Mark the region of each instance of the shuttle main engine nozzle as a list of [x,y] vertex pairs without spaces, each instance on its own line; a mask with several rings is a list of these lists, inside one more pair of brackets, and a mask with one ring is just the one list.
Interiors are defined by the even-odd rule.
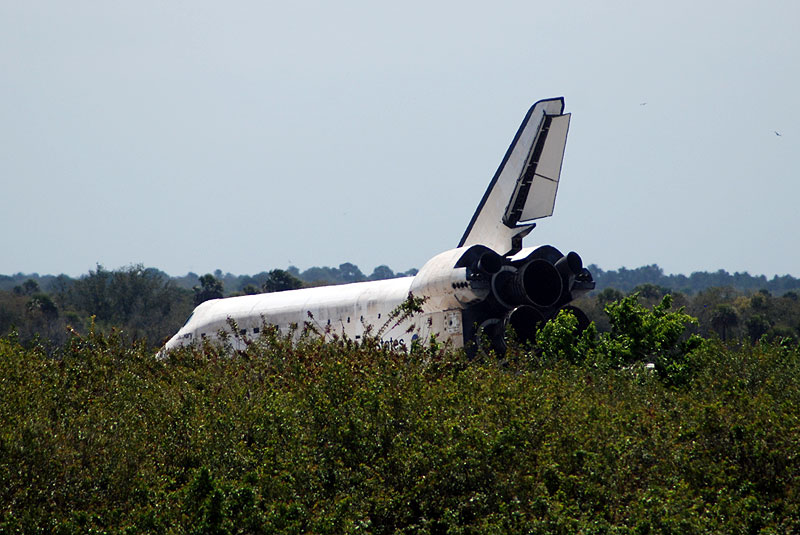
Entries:
[[533,307],[528,305],[522,305],[508,312],[504,318],[503,325],[508,326],[510,325],[521,343],[530,342],[535,342],[538,329],[545,320],[544,316],[540,311]]
[[491,347],[503,354],[507,348],[505,336],[509,326],[520,343],[535,343],[537,331],[545,321],[544,315],[535,307],[528,305],[521,305],[509,311],[501,318],[491,318],[481,323],[479,330],[481,336],[485,336]]
[[554,305],[559,299],[562,293],[563,283],[559,272],[554,265],[543,259],[534,259],[527,263],[517,270],[508,267],[496,273],[492,279],[492,292],[499,303],[508,309],[521,305],[532,305],[544,308]]

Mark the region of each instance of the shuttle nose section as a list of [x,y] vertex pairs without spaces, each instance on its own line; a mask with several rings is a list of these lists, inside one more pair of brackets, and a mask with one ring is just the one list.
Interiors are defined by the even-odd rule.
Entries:
[[191,333],[184,333],[183,331],[179,331],[178,333],[168,340],[156,355],[157,359],[161,360],[165,359],[169,351],[174,349],[191,343]]
[[164,344],[164,345],[156,354],[156,360],[165,360],[169,351],[175,347],[175,342],[176,336],[174,336]]

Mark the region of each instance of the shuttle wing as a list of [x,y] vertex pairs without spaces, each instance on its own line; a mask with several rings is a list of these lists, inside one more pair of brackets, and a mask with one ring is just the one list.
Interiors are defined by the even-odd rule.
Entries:
[[458,246],[484,245],[502,254],[514,253],[521,249],[522,238],[536,225],[530,221],[552,215],[554,207],[570,119],[570,114],[563,114],[564,102],[563,97],[539,101],[533,105],[525,117],[468,226]]

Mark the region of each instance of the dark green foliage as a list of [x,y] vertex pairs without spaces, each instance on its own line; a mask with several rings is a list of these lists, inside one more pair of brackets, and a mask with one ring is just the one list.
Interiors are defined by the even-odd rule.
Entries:
[[796,334],[797,331],[785,326],[776,326],[769,329],[765,335],[767,341],[780,343],[782,345],[797,345],[798,341],[798,338]]
[[370,276],[369,275],[369,280],[381,280],[394,278],[395,276],[394,272],[388,266],[384,265],[380,265],[375,268]]
[[28,311],[33,314],[40,314],[46,318],[50,319],[54,319],[58,317],[58,310],[52,299],[47,294],[37,293],[32,295],[27,304]]
[[603,307],[609,303],[613,302],[618,301],[624,297],[624,294],[620,291],[614,288],[609,287],[599,291],[596,295],[596,299],[599,304]]
[[722,303],[715,306],[711,318],[711,325],[718,333],[722,340],[727,340],[731,333],[731,331],[737,327],[739,323],[739,316],[735,308],[731,305],[726,303]]
[[223,297],[223,282],[210,273],[199,277],[200,286],[193,287],[194,295],[194,304],[198,305],[206,301],[213,299],[218,299]]
[[0,292],[0,334],[7,334],[13,329],[19,330],[26,322],[27,297],[10,292]]
[[770,330],[770,323],[765,317],[760,314],[755,314],[746,320],[745,324],[750,342],[754,343]]
[[343,282],[355,282],[362,281],[366,279],[365,275],[363,274],[357,266],[351,263],[345,263],[339,265],[339,271]]
[[301,288],[303,285],[303,281],[286,271],[278,269],[270,271],[267,279],[263,285],[263,290],[266,292],[276,292],[297,289]]
[[363,281],[367,279],[357,266],[351,263],[340,264],[339,268],[325,267],[313,267],[295,275],[304,281],[317,285],[322,284],[338,284]]
[[[690,275],[666,275],[660,267],[654,264],[633,269],[604,270],[595,265],[588,266],[596,281],[598,291],[613,288],[626,293],[636,291],[638,286],[650,284],[670,291],[694,294],[712,287],[731,287],[740,292],[753,292],[764,288],[776,296],[788,294],[796,298],[800,288],[800,280],[789,275],[775,276],[771,279],[746,273],[731,274],[724,270],[713,272],[697,272]],[[367,278],[353,263],[344,263],[337,267],[313,267],[301,272],[296,266],[290,266],[285,270],[305,283],[322,284],[337,284],[362,280],[375,280],[416,275],[416,269],[395,273],[389,266],[379,265]],[[68,284],[73,280],[65,275],[59,276],[17,273],[13,275],[0,275],[0,291],[11,291],[17,287],[19,292],[26,291],[30,294],[40,291],[33,288],[25,288],[25,284],[35,283],[45,293],[58,293],[57,286]],[[227,291],[233,294],[242,291],[249,284],[260,288],[268,276],[268,271],[252,275],[235,275],[216,270],[214,276],[222,282]],[[177,287],[190,290],[197,285],[198,275],[191,272],[184,276],[171,278]],[[647,290],[640,288],[642,297],[646,298]]]
[[87,276],[74,282],[70,288],[66,300],[66,305],[75,310],[84,312],[84,317],[93,316],[100,327],[109,330],[113,327],[119,327],[128,335],[134,338],[148,340],[154,345],[174,333],[174,324],[179,324],[188,316],[190,304],[186,293],[175,287],[166,275],[157,270],[137,265],[114,271],[107,271],[101,265]]
[[[639,300],[649,307],[659,303],[662,295],[669,293],[672,302],[697,320],[696,333],[706,337],[718,337],[732,344],[748,341],[754,343],[764,336],[769,340],[781,338],[787,343],[792,343],[800,338],[800,303],[795,292],[789,291],[777,298],[765,289],[748,294],[731,287],[719,287],[709,288],[692,295],[671,291],[647,283],[638,287],[645,292],[639,294]],[[608,332],[612,328],[604,311],[607,304],[623,299],[623,293],[613,288],[606,288],[587,297],[580,298],[574,304],[581,308],[596,325],[600,332]]]
[[297,277],[306,283],[313,285],[332,284],[338,284],[368,280],[382,280],[397,277],[412,276],[416,274],[418,270],[412,268],[405,272],[393,272],[392,269],[385,265],[377,266],[369,277],[365,276],[356,265],[349,263],[340,264],[338,268],[328,267],[313,267],[301,272],[298,268],[291,266],[287,269],[291,274]]
[[243,295],[253,295],[261,293],[261,289],[251,284],[248,284],[243,287],[241,291],[242,296]]
[[594,358],[598,344],[598,335],[595,325],[591,324],[583,333],[577,333],[578,321],[572,313],[562,309],[556,317],[543,325],[536,334],[536,352],[532,355],[542,366],[550,366],[560,361],[565,361],[575,364],[582,363],[588,359]]
[[655,362],[659,359],[671,359],[685,354],[687,350],[680,342],[689,325],[696,324],[696,320],[681,310],[671,312],[672,296],[668,294],[663,297],[660,303],[649,310],[638,303],[638,294],[635,293],[617,302],[610,303],[604,307],[612,326],[609,335],[600,339],[607,346],[601,348],[601,352],[611,358],[613,365],[629,364],[635,362]]
[[166,337],[172,335],[189,314],[192,305],[190,293],[176,287],[166,275],[157,270],[140,266],[131,266],[115,271],[109,271],[98,265],[96,270],[80,279],[74,280],[62,275],[49,281],[48,292],[27,292],[39,286],[34,283],[22,285],[28,290],[16,292],[0,292],[0,335],[5,334],[15,327],[22,341],[28,342],[38,338],[41,343],[58,347],[66,341],[68,330],[85,333],[93,316],[96,328],[109,332],[114,327],[122,330],[126,337],[147,340],[153,345],[160,345]]
[[38,282],[32,279],[27,279],[22,285],[14,287],[14,293],[21,295],[31,295],[35,293],[40,293],[40,288]]
[[[381,344],[377,339],[321,341],[308,335],[293,343],[269,327],[242,353],[229,357],[213,346],[182,349],[161,362],[140,344],[131,344],[118,334],[105,335],[90,325],[86,335],[72,337],[55,359],[38,346],[24,348],[14,337],[0,338],[0,532],[117,533],[790,533],[800,529],[800,458],[795,454],[800,438],[800,354],[796,347],[762,342],[732,350],[716,340],[690,348],[681,344],[691,318],[670,308],[669,295],[651,310],[632,297],[608,306],[612,331],[575,333],[573,316],[563,313],[539,332],[536,352],[512,346],[503,364],[491,359],[467,361],[461,353],[422,344],[407,353]],[[692,365],[681,381],[674,381],[658,367],[677,358]],[[642,365],[655,361],[655,371]]]
[[669,289],[652,283],[645,283],[637,286],[633,289],[633,293],[638,294],[641,298],[649,300],[659,300],[667,294],[671,293]]
[[732,274],[722,269],[715,272],[695,272],[688,276],[679,274],[666,275],[660,267],[654,264],[633,269],[621,268],[617,270],[605,271],[595,265],[588,266],[597,284],[597,289],[601,290],[610,287],[627,292],[635,291],[637,285],[650,284],[659,286],[669,290],[692,294],[714,287],[731,287],[743,292],[752,292],[761,289],[766,289],[778,295],[782,295],[788,291],[796,291],[800,289],[800,280],[789,275],[775,276],[770,279],[763,275],[753,275],[737,272]]
[[648,365],[653,367],[657,375],[665,384],[674,385],[688,383],[695,373],[696,360],[692,352],[701,345],[703,340],[687,331],[698,323],[696,319],[683,312],[683,308],[672,312],[672,296],[668,294],[663,296],[658,304],[649,309],[639,303],[638,292],[605,306],[605,312],[608,317],[609,330],[598,333],[594,323],[581,333],[577,333],[577,319],[568,311],[563,310],[552,320],[546,323],[537,333],[536,348],[533,359],[543,365],[551,365],[560,361],[588,365],[598,369],[617,369],[633,365]]

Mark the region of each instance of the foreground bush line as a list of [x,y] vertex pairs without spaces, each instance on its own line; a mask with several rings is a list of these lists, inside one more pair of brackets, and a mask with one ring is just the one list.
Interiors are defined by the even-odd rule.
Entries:
[[230,356],[214,346],[182,350],[159,362],[145,346],[95,332],[72,338],[55,358],[39,346],[25,347],[13,337],[0,338],[0,533],[785,533],[800,529],[800,354],[795,346],[767,342],[730,348],[720,342],[680,337],[690,319],[664,307],[646,312],[631,299],[611,311],[612,329],[608,335],[576,334],[570,327],[571,316],[562,316],[542,331],[537,348],[512,346],[502,361],[488,354],[469,361],[463,354],[431,343],[408,352],[380,345],[375,339],[321,341],[308,336],[295,343],[268,330],[243,353]]

